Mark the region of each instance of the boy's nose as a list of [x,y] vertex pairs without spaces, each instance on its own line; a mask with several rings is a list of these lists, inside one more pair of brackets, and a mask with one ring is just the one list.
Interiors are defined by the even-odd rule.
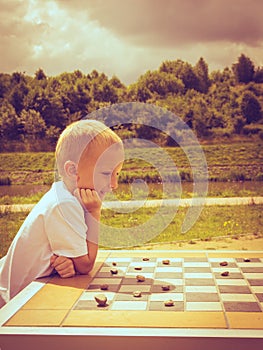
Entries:
[[118,188],[118,180],[117,176],[112,176],[111,179],[111,185],[110,183],[111,189],[113,189],[114,190]]

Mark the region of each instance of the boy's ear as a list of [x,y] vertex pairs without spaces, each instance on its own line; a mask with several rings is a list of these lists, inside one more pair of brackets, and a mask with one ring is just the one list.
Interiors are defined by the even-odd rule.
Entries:
[[64,168],[65,172],[67,175],[68,176],[72,178],[75,178],[77,174],[77,167],[76,163],[75,163],[72,161],[66,161],[64,165]]

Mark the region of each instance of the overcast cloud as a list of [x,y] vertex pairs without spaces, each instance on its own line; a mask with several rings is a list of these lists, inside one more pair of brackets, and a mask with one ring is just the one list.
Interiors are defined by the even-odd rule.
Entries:
[[126,84],[135,82],[139,76],[149,69],[157,69],[163,61],[179,58],[194,64],[202,55],[209,65],[210,71],[228,66],[235,62],[241,53],[248,55],[256,65],[263,65],[263,2],[259,0],[119,0],[8,0],[0,0],[1,11],[0,16],[0,42],[1,72],[23,71],[31,75],[40,67],[49,75],[56,75],[66,71],[72,71],[79,69],[86,73],[96,69],[110,76],[116,75]]

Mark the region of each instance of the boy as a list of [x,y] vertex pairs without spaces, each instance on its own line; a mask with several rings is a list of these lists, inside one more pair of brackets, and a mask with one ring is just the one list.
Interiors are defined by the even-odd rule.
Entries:
[[62,133],[58,141],[55,154],[57,171],[63,181],[54,182],[51,188],[42,198],[29,214],[13,241],[6,256],[0,260],[0,307],[2,306],[35,279],[52,274],[55,269],[62,278],[73,277],[76,273],[85,274],[90,272],[93,267],[96,258],[98,247],[99,224],[102,200],[105,194],[118,186],[118,174],[121,169],[124,157],[123,146],[120,138],[111,130],[103,124],[94,120],[81,120],[68,126]]

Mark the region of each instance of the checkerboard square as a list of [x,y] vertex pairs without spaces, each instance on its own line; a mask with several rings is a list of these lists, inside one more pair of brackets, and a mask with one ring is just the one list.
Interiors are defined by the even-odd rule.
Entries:
[[81,296],[79,299],[79,301],[89,300],[90,302],[91,300],[95,302],[95,296],[99,294],[102,294],[106,296],[108,301],[114,299],[115,293],[103,291],[97,292],[89,291],[85,291]]
[[169,284],[172,286],[176,286],[176,287],[184,285],[183,284],[183,279],[172,279],[168,278],[160,279],[155,278],[153,282],[154,285],[158,285]]
[[[182,261],[171,261],[169,258],[170,262],[169,266],[172,267],[182,267],[183,264]],[[164,265],[162,261],[158,261],[157,266],[158,267],[163,267]]]
[[134,263],[134,261],[130,263],[129,267],[134,268],[136,266],[141,266],[143,268],[150,267],[154,269],[155,269],[156,265],[156,263],[155,262],[141,261],[135,261]]
[[[181,263],[185,260],[182,258],[169,258],[168,261],[169,260],[171,265],[172,264],[178,263],[183,264]],[[163,266],[163,260],[167,260],[166,258],[157,258],[156,260],[159,266],[160,262]]]
[[242,279],[233,279],[229,278],[231,279],[223,278],[225,279],[217,279],[216,281],[217,285],[223,285],[240,286],[247,286],[248,284],[246,280]]
[[185,257],[184,260],[184,262],[208,262],[208,259],[205,257]]
[[126,284],[128,285],[122,285],[119,290],[119,293],[133,293],[135,291],[139,290],[144,293],[150,292],[151,288],[151,286],[149,285],[142,285],[138,286],[136,285],[132,285]]
[[162,279],[168,278],[171,279],[181,279],[183,278],[183,274],[182,273],[172,272],[156,272],[155,274],[155,278]]
[[185,273],[184,276],[187,279],[212,279],[213,277],[212,273]]
[[188,261],[184,262],[183,266],[186,267],[200,268],[201,267],[210,267],[209,263],[207,262],[198,262],[200,261],[196,262],[198,261],[194,262],[189,262],[191,261],[187,262]]
[[[134,277],[127,277],[123,278],[122,283],[122,285],[126,285],[127,284],[131,285],[144,284],[145,286],[146,282],[146,279],[145,282],[137,282],[135,275]],[[149,284],[148,282],[147,284]]]
[[[169,312],[170,311],[184,311],[184,302],[180,302],[180,301],[175,302],[173,306],[165,306],[163,301],[151,301],[149,305],[149,310],[152,311],[165,311]],[[150,315],[149,316],[150,318]]]
[[220,285],[222,286],[218,286],[220,293],[225,293],[242,294],[251,294],[251,292],[248,286],[240,286],[224,285]]
[[185,292],[188,293],[206,293],[204,294],[211,293],[217,293],[217,288],[214,286],[186,286],[185,288]]
[[186,293],[186,301],[189,302],[219,302],[219,297],[217,293]]
[[113,265],[112,264],[112,262],[116,262],[117,264],[122,263],[130,263],[132,260],[132,258],[124,257],[110,257],[105,260],[105,264]]
[[211,271],[210,267],[185,267],[184,270],[185,273],[211,273]]
[[110,278],[99,278],[95,277],[92,281],[92,284],[97,285],[106,284],[111,285],[111,284],[115,285],[119,285],[122,281],[122,279],[118,277]]
[[263,281],[263,273],[244,273],[245,278],[250,279],[258,279]]
[[96,275],[97,278],[116,278],[123,277],[125,274],[126,273],[119,269],[118,270],[117,274],[112,274],[110,271],[106,272],[98,272]]
[[218,267],[212,268],[212,272],[216,273],[216,277],[217,276],[219,272],[220,276],[224,271],[228,271],[231,275],[233,274],[238,275],[236,274],[240,275],[240,271],[239,268],[230,268],[227,266],[225,267]]
[[[92,284],[90,285],[89,286],[87,290],[90,291],[103,292],[105,292],[101,290],[101,286],[104,283],[102,283],[99,285]],[[117,292],[119,289],[119,284],[108,284],[108,287],[107,291],[113,292]],[[103,282],[103,280],[101,281]]]
[[179,301],[183,301],[184,299],[184,295],[181,293],[153,293],[155,294],[151,294],[149,298],[150,301],[164,301],[168,300]]
[[[221,273],[217,272],[214,273],[216,279],[243,279],[243,277],[241,273],[235,273],[237,272],[232,273],[230,272],[228,276],[222,276]],[[227,267],[226,269],[222,270],[222,272],[224,271],[228,271]]]
[[263,286],[263,279],[248,279],[249,284],[252,286]]
[[222,260],[224,259],[221,259],[217,262],[211,262],[212,269],[213,268],[218,268],[222,267],[220,264],[221,262],[226,261],[228,263],[227,266],[223,267],[225,268],[236,268],[238,267],[236,263],[234,262],[230,262],[226,259]]
[[124,293],[119,293],[117,294],[115,299],[114,302],[119,301],[143,301],[147,302],[149,297],[149,294],[141,293],[143,294],[139,297],[134,297],[133,294],[129,293],[130,294]]
[[143,311],[147,309],[147,302],[145,301],[115,301],[112,306],[111,309],[112,310],[139,310]]
[[155,272],[158,273],[156,272],[171,273],[169,272],[173,273],[175,272],[177,273],[181,273],[183,272],[183,268],[181,267],[176,267],[168,266],[170,267],[161,266],[160,267],[156,267]]
[[263,263],[259,262],[241,262],[236,264],[241,268],[261,268],[263,267]]
[[256,302],[256,300],[253,294],[236,294],[222,293],[221,296],[222,301],[228,302],[227,301],[233,302],[231,301],[238,302]]
[[137,275],[141,275],[145,277],[145,282],[138,282],[141,283],[146,283],[147,280],[149,284],[149,281],[152,281],[154,277],[154,273],[144,273],[141,271],[134,271],[132,272],[127,272],[125,276],[126,276],[125,279],[128,278],[128,279],[130,278],[135,280],[136,282],[136,277]]
[[259,301],[259,302],[263,302],[263,293],[256,293],[256,296]]
[[[152,293],[167,293],[167,291],[164,291],[162,288],[163,284],[164,285],[166,284],[165,283],[158,285],[156,284],[152,285],[151,292]],[[177,293],[183,293],[183,287],[182,285],[180,286],[177,285],[177,286],[169,284],[170,288],[169,292],[170,291]]]
[[139,274],[139,273],[143,274],[148,273],[154,273],[155,269],[154,267],[142,267],[142,269],[140,270],[135,270],[135,268],[133,268],[137,265],[133,266],[130,266],[127,271],[127,273],[134,273]]
[[211,278],[186,278],[185,281],[185,285],[188,286],[211,286],[215,285],[215,283],[213,279]]
[[263,293],[263,286],[251,286],[250,288],[253,293]]
[[[247,264],[251,263],[256,262],[261,262],[260,258],[247,258],[251,261],[245,263],[249,263]],[[246,262],[243,260],[246,258],[236,258],[236,261],[239,262]]]
[[97,305],[96,301],[86,300],[81,300],[75,305],[74,310],[95,310],[93,309],[100,310],[108,310],[110,307],[110,303],[112,302],[107,302],[107,304],[106,305],[102,307]]
[[253,274],[256,273],[261,273],[262,275],[263,271],[263,266],[261,267],[241,267],[242,272],[245,273]]
[[187,302],[186,305],[186,311],[220,311],[222,310],[222,306],[220,302]]
[[231,301],[233,302],[224,302],[224,307],[227,312],[261,312],[261,310],[257,302],[237,302]]
[[140,262],[149,263],[147,264],[152,263],[156,263],[156,258],[150,257],[151,258],[145,257],[146,258],[150,259],[146,261],[142,260],[145,258],[143,256],[142,258],[140,257],[135,257],[131,260],[134,262]]

